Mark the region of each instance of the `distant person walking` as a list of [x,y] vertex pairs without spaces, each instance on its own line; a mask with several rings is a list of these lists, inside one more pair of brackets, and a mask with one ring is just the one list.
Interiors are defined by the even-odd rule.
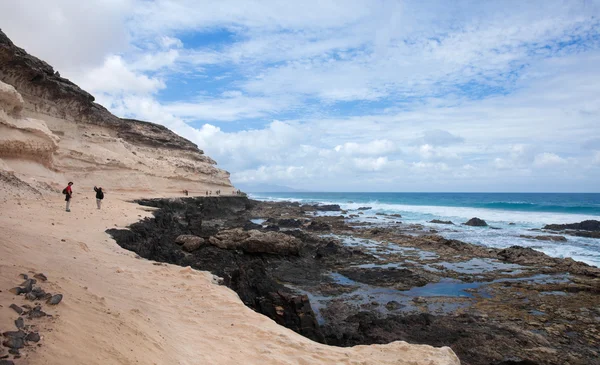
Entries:
[[102,187],[98,187],[94,186],[94,190],[96,193],[96,195],[97,209],[101,209],[101,205],[102,201],[104,198],[104,193],[102,189]]
[[66,212],[70,212],[70,205],[72,197],[72,190],[71,186],[73,185],[73,182],[69,182],[67,187],[64,189],[63,190],[63,194],[65,194],[66,208]]

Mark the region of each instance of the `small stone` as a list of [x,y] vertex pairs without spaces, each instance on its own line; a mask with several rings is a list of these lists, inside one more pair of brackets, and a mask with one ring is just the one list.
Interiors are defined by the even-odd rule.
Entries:
[[8,291],[16,295],[21,295],[19,294],[24,293],[23,289],[19,287],[15,287],[11,289]]
[[65,239],[61,239],[61,242],[66,242],[66,240]]
[[31,342],[36,342],[36,343],[40,341],[40,337],[39,333],[35,332],[32,332],[28,334],[27,335],[25,338],[26,341]]
[[22,293],[28,293],[32,291],[33,287],[33,286],[36,282],[36,280],[34,279],[28,279],[21,284],[22,289]]
[[22,329],[24,326],[24,321],[22,317],[19,317],[15,322],[14,321],[15,325],[18,329]]
[[10,306],[11,310],[12,308],[16,313],[21,314],[23,313],[23,309],[15,304],[11,304]]
[[33,301],[37,299],[37,297],[35,293],[31,292],[30,292],[25,295],[26,299]]
[[29,318],[40,318],[48,315],[45,312],[41,311],[41,307],[39,306],[37,306],[29,312],[28,315]]
[[14,362],[10,360],[0,360],[0,365],[14,365]]
[[42,273],[38,273],[34,275],[34,279],[35,278],[43,282],[47,281],[47,277]]
[[51,305],[55,305],[59,304],[62,300],[63,296],[62,294],[57,294],[55,295],[54,295],[50,298],[47,301],[47,303]]

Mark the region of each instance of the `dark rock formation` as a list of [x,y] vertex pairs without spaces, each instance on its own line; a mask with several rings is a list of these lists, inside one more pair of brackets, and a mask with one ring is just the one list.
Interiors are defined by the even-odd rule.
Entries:
[[451,221],[446,221],[435,219],[428,222],[432,223],[441,224],[453,225],[455,224]]
[[596,220],[587,220],[579,223],[565,224],[553,224],[545,225],[543,229],[560,231],[563,230],[575,230],[596,231],[600,231],[600,221]]
[[520,235],[520,237],[524,238],[540,240],[547,241],[558,241],[562,242],[567,241],[566,237],[562,236],[554,235],[539,235],[535,236],[527,235]]
[[370,210],[373,208],[371,207],[360,207],[358,208],[357,209],[357,210],[362,211]]
[[306,210],[326,211],[341,211],[341,207],[339,205],[335,204],[330,204],[328,205],[306,205],[301,207],[306,208],[308,208]]
[[309,230],[316,231],[329,231],[331,230],[331,226],[328,224],[323,222],[311,221],[305,228]]
[[486,222],[484,220],[474,217],[467,221],[468,222],[463,223],[463,225],[474,226],[481,227],[488,226]]

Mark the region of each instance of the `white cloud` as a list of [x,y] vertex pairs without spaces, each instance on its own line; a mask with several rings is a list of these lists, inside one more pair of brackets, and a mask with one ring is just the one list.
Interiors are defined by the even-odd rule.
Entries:
[[343,153],[351,155],[381,155],[390,154],[398,151],[399,149],[396,143],[385,139],[380,140],[375,140],[367,143],[361,144],[353,142],[347,142],[342,145],[338,145],[334,148],[336,152]]
[[542,153],[535,156],[534,163],[535,167],[551,167],[564,165],[567,161],[559,156],[553,153]]
[[108,56],[101,67],[93,69],[82,77],[81,84],[83,88],[95,93],[115,93],[117,94],[126,92],[137,93],[151,93],[156,91],[165,87],[164,82],[159,79],[149,77],[143,74],[134,72],[119,56]]

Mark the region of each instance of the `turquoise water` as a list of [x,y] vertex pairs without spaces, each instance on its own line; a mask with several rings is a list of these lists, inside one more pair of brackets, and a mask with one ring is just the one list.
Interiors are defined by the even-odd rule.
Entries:
[[[351,213],[360,207],[372,207],[357,219],[377,224],[393,224],[399,220],[405,223],[419,223],[436,230],[443,236],[485,246],[501,248],[517,245],[534,248],[555,257],[569,257],[600,267],[600,239],[595,239],[567,236],[567,242],[549,242],[518,237],[522,235],[548,234],[531,231],[552,223],[572,223],[590,219],[600,220],[600,193],[594,193],[390,193],[255,193],[250,196],[255,199],[276,201],[287,200],[305,203],[315,203],[338,204]],[[484,219],[489,225],[497,229],[464,226],[460,224],[473,217]],[[433,219],[450,220],[457,225],[449,226],[427,223]],[[379,214],[401,214],[402,218],[387,219]]]

